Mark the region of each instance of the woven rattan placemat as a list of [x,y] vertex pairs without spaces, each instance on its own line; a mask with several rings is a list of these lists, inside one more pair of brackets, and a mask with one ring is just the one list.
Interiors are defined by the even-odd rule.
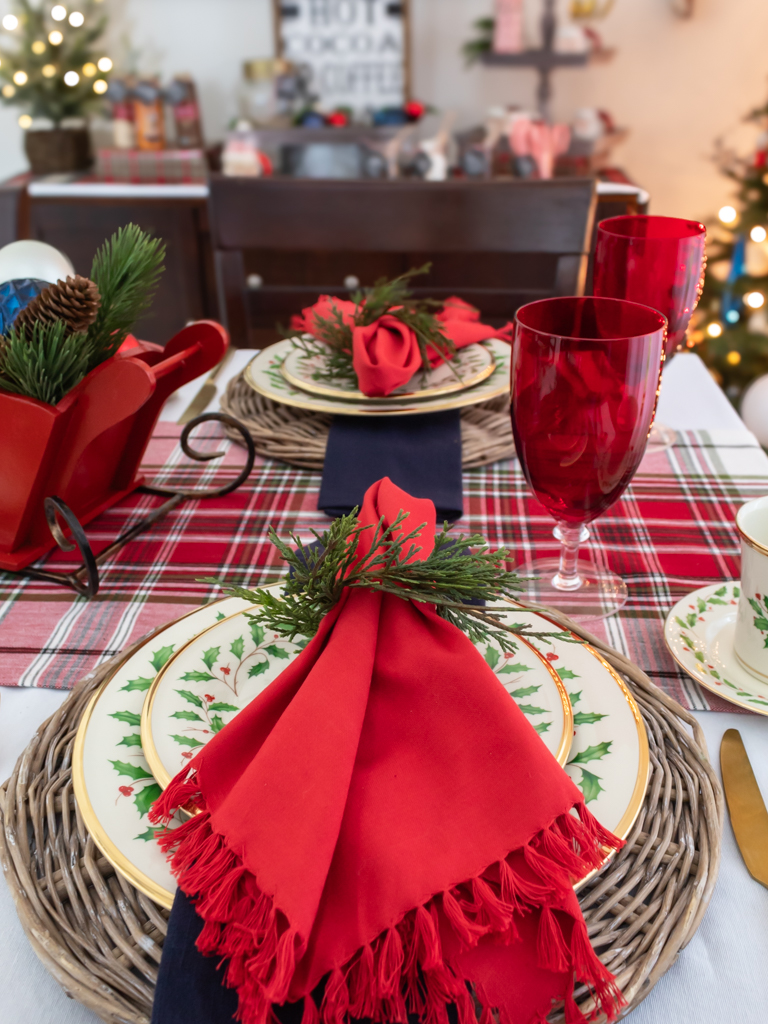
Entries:
[[[230,380],[220,401],[221,409],[244,424],[252,436],[258,453],[264,457],[275,458],[301,468],[322,470],[332,416],[277,403],[253,390],[240,374]],[[515,452],[506,395],[493,400],[463,409],[461,415],[463,469],[471,469],[511,457]],[[240,444],[243,440],[237,432],[225,426],[229,437]]]
[[[102,858],[83,824],[72,790],[71,757],[77,726],[91,695],[132,651],[131,647],[79,683],[55,715],[42,725],[0,792],[0,811],[3,819],[0,858],[22,925],[38,956],[66,991],[111,1024],[148,1024],[168,914],[132,887]],[[657,688],[641,670],[571,621],[550,610],[541,610],[592,643],[627,681],[646,722],[650,751],[650,777],[644,805],[623,849],[606,869],[580,889],[579,898],[593,945],[603,961],[616,976],[631,1009],[639,1003],[674,962],[696,930],[708,905],[719,867],[724,806],[720,786],[708,759],[703,734],[695,718]],[[587,992],[576,993],[584,1010],[591,1007]]]

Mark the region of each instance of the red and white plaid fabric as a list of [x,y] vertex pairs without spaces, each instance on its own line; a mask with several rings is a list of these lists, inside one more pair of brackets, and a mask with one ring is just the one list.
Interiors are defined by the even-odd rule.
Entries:
[[[295,469],[271,460],[259,460],[246,485],[224,498],[185,502],[128,545],[102,571],[102,588],[96,599],[87,601],[62,588],[0,573],[0,685],[69,688],[102,661],[152,629],[219,595],[216,587],[195,581],[209,575],[250,586],[277,580],[284,569],[266,535],[270,524],[284,539],[290,532],[309,539],[311,528],[323,530],[329,521],[316,507],[321,474]],[[748,432],[697,432],[679,433],[676,447],[646,458],[623,498],[591,526],[590,555],[624,577],[631,593],[627,607],[595,629],[650,674],[651,678],[688,709],[735,710],[678,670],[663,644],[662,626],[668,610],[682,596],[705,583],[739,576],[739,541],[733,522],[740,503],[768,492],[768,459]],[[492,547],[509,546],[519,560],[558,553],[551,519],[530,494],[517,463],[505,461],[464,474],[465,513],[456,530],[483,533]],[[194,465],[179,451],[179,426],[161,421],[144,460],[146,477],[164,485],[212,485],[234,477],[245,456],[239,447],[220,439],[220,427],[207,424],[207,440],[198,447],[227,448],[224,459]],[[137,492],[87,526],[87,532],[96,553],[163,499]],[[58,551],[45,561],[46,568],[75,568],[71,555]]]

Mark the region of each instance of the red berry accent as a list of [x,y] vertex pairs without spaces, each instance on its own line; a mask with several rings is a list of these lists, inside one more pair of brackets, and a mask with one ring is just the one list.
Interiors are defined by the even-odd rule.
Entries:
[[134,791],[133,787],[129,786],[120,786],[119,789],[120,793],[125,796],[130,796]]
[[184,752],[183,752],[181,756],[186,759],[191,759],[193,756],[192,752],[186,751]]
[[546,658],[549,662],[553,662],[557,660],[559,660],[559,656],[553,653],[554,652],[550,652],[546,654]]
[[223,674],[228,676],[231,672],[231,669],[228,667],[221,667],[220,670]]
[[505,659],[509,659],[514,658],[515,654],[515,652],[506,652],[505,651],[504,656]]

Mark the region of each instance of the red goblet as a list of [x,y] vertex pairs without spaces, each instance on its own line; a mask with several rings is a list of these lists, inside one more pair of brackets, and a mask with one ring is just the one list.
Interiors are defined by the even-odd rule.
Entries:
[[539,559],[520,568],[521,575],[539,577],[529,583],[527,598],[559,608],[574,617],[603,617],[616,611],[627,601],[627,586],[620,577],[577,557],[583,528],[612,505],[624,491],[642,459],[656,407],[664,349],[666,320],[658,311],[642,305],[617,299],[565,297],[541,300],[521,307],[517,313],[511,365],[511,419],[518,457],[531,490],[556,521],[562,546],[560,559]]
[[[668,320],[666,358],[670,359],[684,339],[690,319],[700,297],[705,263],[705,244],[706,228],[701,223],[684,219],[658,216],[631,215],[608,218],[598,225],[594,270],[594,295],[627,300],[644,304],[660,311]],[[656,448],[665,448],[674,443],[675,435],[670,428],[656,424],[648,442]]]

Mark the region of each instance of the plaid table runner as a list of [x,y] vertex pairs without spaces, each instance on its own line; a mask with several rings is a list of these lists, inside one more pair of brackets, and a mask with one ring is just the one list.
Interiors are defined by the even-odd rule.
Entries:
[[[251,586],[276,580],[284,570],[265,534],[271,524],[283,538],[291,531],[306,539],[312,527],[323,530],[329,520],[315,507],[321,475],[262,459],[245,485],[228,497],[186,502],[128,545],[102,571],[102,592],[89,602],[62,588],[0,573],[0,685],[68,688],[95,666],[152,629],[217,596],[217,588],[196,580],[210,575]],[[664,647],[662,628],[667,611],[681,596],[706,583],[739,576],[739,543],[733,520],[740,503],[768,492],[768,459],[748,432],[697,432],[679,433],[677,445],[666,452],[647,456],[621,501],[591,525],[592,538],[585,547],[598,564],[607,565],[626,579],[631,597],[626,608],[594,629],[648,672],[657,683],[688,709],[736,710],[679,671]],[[519,560],[558,553],[551,519],[529,492],[516,461],[506,461],[464,474],[465,515],[456,529],[484,533],[492,547],[511,546]],[[217,485],[235,476],[243,460],[243,450],[223,439],[217,424],[209,424],[201,448],[227,449],[223,459],[194,465],[179,451],[179,426],[161,421],[146,454],[145,476],[165,485]],[[163,499],[137,492],[92,522],[86,530],[97,552]],[[71,555],[58,551],[45,560],[46,568],[75,568]]]

